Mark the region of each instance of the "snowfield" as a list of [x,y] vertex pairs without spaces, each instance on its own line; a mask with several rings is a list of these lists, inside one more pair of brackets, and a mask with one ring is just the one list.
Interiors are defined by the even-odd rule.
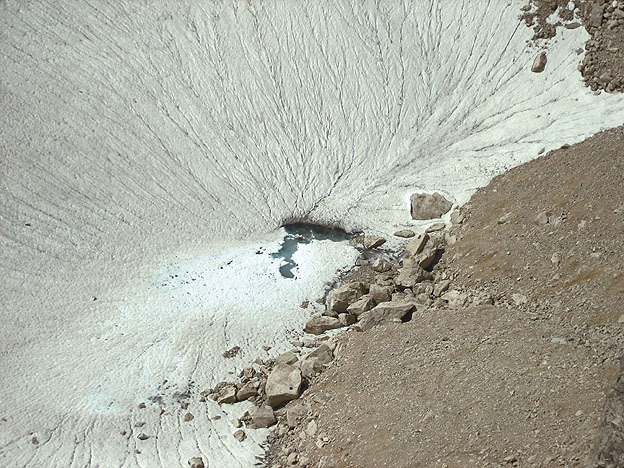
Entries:
[[[282,278],[276,258],[286,222],[304,220],[386,235],[404,227],[423,228],[409,219],[408,198],[413,191],[440,191],[459,205],[496,174],[536,157],[540,149],[554,149],[624,122],[624,98],[613,95],[592,96],[576,70],[587,32],[562,29],[550,43],[545,73],[529,71],[539,50],[528,41],[533,33],[518,20],[521,1],[378,1],[332,0],[210,1],[0,0],[0,371],[0,467],[187,467],[188,458],[201,456],[216,468],[252,467],[266,432],[249,430],[243,444],[234,439],[231,421],[246,410],[245,404],[223,407],[199,401],[199,393],[260,358],[284,351],[312,310],[299,308],[302,301],[317,299],[338,270],[350,266],[358,253],[344,242],[314,241],[297,249],[295,279]],[[243,349],[235,358],[224,359],[221,353],[236,345]]]

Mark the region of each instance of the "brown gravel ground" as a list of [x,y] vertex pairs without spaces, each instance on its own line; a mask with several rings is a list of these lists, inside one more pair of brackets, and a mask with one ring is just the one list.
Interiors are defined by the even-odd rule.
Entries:
[[[453,228],[460,241],[448,248],[435,270],[452,275],[455,287],[468,291],[482,291],[494,298],[495,305],[455,310],[444,308],[415,313],[410,323],[384,326],[362,333],[344,333],[336,360],[293,405],[301,405],[308,411],[306,420],[272,445],[269,467],[292,450],[309,467],[438,467],[525,466],[530,467],[591,466],[592,450],[608,390],[618,375],[618,357],[624,350],[622,331],[624,316],[624,255],[621,248],[624,236],[624,127],[605,132],[571,147],[561,149],[495,178],[488,186],[478,191],[462,212],[468,217],[463,225]],[[549,224],[538,224],[537,214],[550,212]],[[319,426],[315,434],[304,434],[311,419]],[[526,295],[527,304],[516,304],[512,294]]]

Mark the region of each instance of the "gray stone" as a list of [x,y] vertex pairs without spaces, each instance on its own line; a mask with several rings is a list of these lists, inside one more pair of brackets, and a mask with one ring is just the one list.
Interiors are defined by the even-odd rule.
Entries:
[[323,371],[325,367],[323,363],[319,359],[315,357],[308,357],[302,361],[301,366],[300,365],[302,375],[305,379],[309,380],[315,376]]
[[383,259],[379,258],[377,259],[376,259],[372,266],[372,267],[374,271],[382,273],[382,272],[386,272],[392,269],[392,264]]
[[547,57],[545,52],[541,52],[534,60],[531,70],[535,73],[540,73],[544,71],[547,63]]
[[415,236],[415,232],[411,230],[401,230],[394,233],[394,236],[404,238],[410,238]]
[[190,467],[191,468],[207,468],[207,467],[204,463],[202,457],[195,457],[188,460],[188,463]]
[[366,287],[364,283],[360,282],[350,282],[335,289],[331,294],[330,298],[329,309],[339,313],[342,313],[347,311],[348,306],[358,300],[366,291]]
[[240,442],[243,442],[246,438],[246,433],[241,429],[240,429],[233,433],[234,438]]
[[310,318],[306,324],[305,328],[305,332],[312,334],[319,335],[323,333],[328,330],[340,328],[343,326],[338,318],[331,317],[319,315],[315,315]]
[[551,213],[547,211],[543,211],[538,214],[536,218],[537,223],[541,225],[545,225],[549,223],[552,217]]
[[375,302],[371,295],[366,294],[347,308],[347,312],[357,317],[363,313],[371,309],[375,306]]
[[386,302],[377,306],[373,309],[361,315],[359,323],[360,328],[364,331],[383,323],[392,322],[400,322],[407,315],[415,309],[415,305],[413,303],[403,302]]
[[254,406],[248,410],[250,420],[249,427],[256,428],[266,428],[276,424],[277,421],[273,410],[270,406],[260,407]]
[[376,305],[385,302],[390,302],[392,295],[392,288],[388,286],[384,286],[376,284],[370,284],[370,294]]
[[449,211],[453,204],[437,192],[436,192],[432,194],[413,194],[411,197],[411,213],[412,219],[422,220],[438,218]]
[[268,376],[265,387],[265,391],[268,405],[274,408],[285,402],[298,398],[302,382],[301,372],[298,368],[291,365],[281,364],[277,364]]
[[408,255],[406,251],[403,261],[404,267],[415,267],[417,266],[423,269],[427,269],[432,265],[437,255],[438,251],[437,245],[434,243],[429,243],[421,252],[415,255]]
[[299,421],[300,421],[307,416],[307,411],[305,407],[301,405],[290,408],[290,404],[286,411],[286,417],[287,423],[290,428],[296,427]]
[[468,298],[467,294],[460,292],[456,290],[452,290],[442,294],[441,298],[448,302],[448,307],[452,309],[458,309],[464,306]]

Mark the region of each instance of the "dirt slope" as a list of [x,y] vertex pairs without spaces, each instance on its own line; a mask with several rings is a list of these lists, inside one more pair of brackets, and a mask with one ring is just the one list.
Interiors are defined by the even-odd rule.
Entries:
[[[273,445],[271,463],[284,467],[285,455],[295,451],[290,464],[315,467],[407,467],[534,466],[538,467],[589,466],[608,390],[618,376],[618,358],[624,349],[622,330],[624,319],[624,260],[621,248],[624,237],[624,127],[603,133],[571,147],[560,149],[498,177],[477,193],[463,210],[467,221],[451,230],[460,240],[448,248],[434,271],[452,276],[454,288],[492,299],[493,305],[455,309],[434,307],[414,315],[410,323],[384,326],[362,333],[346,332],[333,365],[312,384],[296,404],[306,408],[307,418]],[[305,433],[311,420],[318,429]]]

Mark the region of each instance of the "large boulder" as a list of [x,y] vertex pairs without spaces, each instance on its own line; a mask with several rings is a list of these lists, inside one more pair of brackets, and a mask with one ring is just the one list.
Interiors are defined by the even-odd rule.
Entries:
[[420,193],[422,194],[413,194],[411,197],[411,213],[412,219],[421,220],[434,219],[440,217],[451,209],[452,203],[438,193],[436,192],[432,194]]
[[359,323],[360,328],[364,331],[383,323],[394,322],[401,322],[403,318],[415,309],[415,304],[407,302],[386,302],[377,306],[373,309],[361,315]]
[[329,305],[329,309],[339,313],[347,312],[348,306],[355,302],[366,293],[366,285],[361,282],[351,282],[337,288],[331,293]]
[[308,321],[305,326],[305,332],[312,334],[319,335],[329,330],[334,329],[340,328],[344,325],[338,320],[340,319],[332,317],[320,315],[313,315]]
[[301,371],[295,366],[284,364],[278,364],[273,369],[266,380],[265,391],[268,405],[274,408],[285,402],[298,398],[302,382],[302,378]]
[[358,316],[367,311],[372,309],[375,305],[375,302],[371,295],[366,294],[347,308],[347,312],[353,315]]
[[273,425],[277,422],[273,409],[269,406],[262,407],[262,408],[254,406],[248,410],[249,418],[249,427],[254,428],[267,428]]

